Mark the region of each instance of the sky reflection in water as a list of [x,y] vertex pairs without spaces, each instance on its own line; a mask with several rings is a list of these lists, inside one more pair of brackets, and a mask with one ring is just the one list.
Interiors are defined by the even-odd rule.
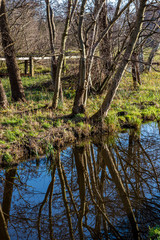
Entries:
[[131,129],[125,133],[120,134],[113,144],[109,144],[93,141],[69,147],[60,153],[56,153],[53,160],[48,158],[21,163],[15,170],[1,170],[0,175],[1,179],[0,186],[0,197],[3,208],[10,216],[7,220],[9,233],[12,239],[81,239],[148,239],[148,228],[160,223],[160,215],[159,217],[160,203],[159,181],[160,173],[159,169],[160,153],[160,136],[158,126],[156,123],[142,125],[140,134]]

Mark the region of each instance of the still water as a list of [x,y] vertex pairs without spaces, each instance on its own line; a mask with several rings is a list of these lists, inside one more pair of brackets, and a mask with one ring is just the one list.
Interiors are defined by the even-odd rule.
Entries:
[[33,240],[42,239],[104,239],[148,239],[148,229],[153,226],[160,225],[160,148],[160,133],[157,123],[143,124],[139,133],[132,129],[122,133],[115,139],[108,140],[106,136],[100,140],[91,140],[85,143],[78,143],[65,149],[61,152],[56,151],[52,158],[45,158],[22,163],[12,169],[0,170],[0,201],[2,205],[8,225],[8,229],[11,240],[18,240],[29,239]]

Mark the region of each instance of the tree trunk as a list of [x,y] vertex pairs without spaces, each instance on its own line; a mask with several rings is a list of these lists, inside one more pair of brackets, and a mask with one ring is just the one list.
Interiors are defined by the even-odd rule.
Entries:
[[6,59],[6,63],[9,75],[10,82],[11,86],[12,98],[14,101],[25,101],[24,89],[23,88],[22,82],[20,77],[20,73],[16,59],[16,58],[13,39],[11,37],[7,19],[6,6],[5,0],[1,0],[0,3],[0,27],[2,39],[2,44],[4,52],[5,57]]
[[55,87],[55,82],[57,67],[57,63],[55,53],[55,28],[54,17],[52,9],[51,9],[49,0],[44,1],[46,2],[46,6],[47,18],[49,34],[50,43],[50,47],[52,56],[51,61],[51,75],[53,84]]
[[159,42],[155,42],[154,40],[153,46],[147,61],[147,65],[146,70],[149,72],[151,69],[153,59],[155,55],[158,50],[159,46]]
[[5,179],[5,183],[3,197],[2,208],[4,215],[7,226],[8,224],[9,216],[10,212],[12,197],[13,192],[13,188],[15,177],[17,170],[15,167],[14,169],[6,170]]
[[[113,18],[112,21],[110,21],[108,25],[98,38],[98,40],[94,39],[96,38],[96,32],[97,26],[96,24],[98,20],[99,15],[105,2],[105,0],[101,2],[100,6],[94,19],[94,23],[92,36],[89,53],[87,55],[86,52],[85,39],[83,26],[84,16],[85,6],[87,1],[83,0],[82,3],[80,13],[79,21],[78,32],[80,47],[81,56],[80,63],[80,74],[79,81],[77,89],[73,107],[72,112],[73,115],[79,113],[84,113],[87,100],[88,94],[89,85],[91,85],[91,72],[93,64],[93,59],[95,55],[95,53],[101,42],[106,35],[110,30],[113,25],[116,21],[121,15],[129,6],[132,2],[134,0],[131,0],[122,8],[120,12],[116,11],[117,12]],[[118,2],[118,6],[121,1],[122,0],[120,0]],[[87,62],[86,60],[87,57]]]
[[85,194],[86,189],[85,184],[86,184],[85,175],[85,171],[84,154],[85,150],[84,147],[75,146],[74,150],[73,150],[75,158],[75,162],[77,170],[77,181],[79,188],[80,204],[80,208],[79,212],[78,221],[79,235],[81,240],[85,239],[84,238],[83,227],[83,218],[85,214],[86,202],[86,192]]
[[84,102],[85,95],[84,97],[85,92],[86,78],[86,47],[84,41],[85,37],[84,36],[83,25],[84,17],[84,13],[87,0],[83,0],[82,3],[79,17],[78,34],[79,41],[80,47],[80,55],[81,53],[79,68],[79,79],[75,97],[72,112],[73,115],[79,113],[85,113]]
[[52,106],[53,109],[56,109],[57,108],[59,99],[60,99],[60,100],[63,104],[63,94],[61,82],[61,77],[63,65],[64,52],[60,53],[60,55],[58,59],[57,69],[56,72],[55,87],[53,99]]
[[144,60],[143,47],[141,47],[139,53],[139,68],[140,74],[144,72],[144,63],[143,65]]
[[1,81],[0,79],[0,107],[5,108],[7,107],[8,103],[6,95]]
[[[111,31],[109,31],[102,40],[100,46],[99,50],[100,52],[100,56],[102,60],[103,66],[103,72],[105,76],[107,76],[111,67],[112,62],[111,47]],[[104,31],[107,27],[108,23],[107,16],[107,7],[106,2],[103,6],[102,10],[100,14],[99,22],[99,26],[100,32]],[[103,1],[104,0],[100,0],[100,5]]]
[[82,2],[79,19],[78,33],[80,48],[81,57],[80,59],[79,76],[79,80],[73,107],[72,112],[73,115],[79,113],[84,113],[88,97],[88,94],[89,86],[92,85],[91,76],[91,72],[93,64],[95,51],[98,46],[99,42],[94,48],[94,43],[96,39],[97,34],[97,24],[96,24],[101,11],[104,4],[104,0],[102,0],[97,6],[95,2],[95,13],[93,30],[91,43],[90,44],[90,48],[87,54],[85,39],[87,37],[85,36],[84,35],[83,23],[84,19],[84,13],[87,0],[83,0]]
[[132,208],[130,200],[127,194],[123,184],[120,176],[113,159],[108,147],[106,145],[102,147],[102,154],[105,160],[107,166],[111,175],[112,179],[114,182],[116,186],[121,199],[125,210],[126,212],[131,225],[133,234],[133,238],[136,240],[140,240],[139,228],[136,220],[135,215]]
[[9,233],[8,235],[7,225],[5,221],[4,215],[0,204],[0,235],[1,239],[6,240],[10,240]]
[[132,72],[133,84],[135,90],[137,88],[137,84],[140,84],[141,86],[141,82],[139,70],[138,57],[137,53],[133,52],[132,55],[132,59],[131,57],[132,63]]
[[60,152],[57,152],[55,159],[57,165],[58,173],[60,181],[62,193],[63,200],[66,212],[68,222],[70,237],[71,240],[72,240],[76,239],[74,237],[73,225],[72,224],[71,212],[69,204],[67,197],[66,191],[65,180],[63,173],[63,167],[61,163],[60,156]]
[[139,10],[137,16],[134,29],[130,37],[130,39],[127,45],[125,52],[117,70],[111,82],[109,87],[105,98],[99,110],[90,118],[92,122],[93,121],[97,121],[100,120],[106,116],[110,107],[112,101],[115,95],[119,85],[122,77],[131,55],[135,45],[138,38],[142,22],[143,18],[144,11],[146,3],[147,0],[142,0],[140,4]]
[[63,94],[61,82],[61,77],[63,66],[64,54],[65,56],[66,43],[70,26],[72,18],[72,4],[73,4],[72,0],[68,0],[68,11],[66,20],[65,25],[64,31],[62,36],[61,47],[60,54],[58,59],[56,75],[55,84],[55,88],[53,100],[52,107],[54,109],[56,109],[58,105],[59,96],[61,96],[61,103],[63,100]]

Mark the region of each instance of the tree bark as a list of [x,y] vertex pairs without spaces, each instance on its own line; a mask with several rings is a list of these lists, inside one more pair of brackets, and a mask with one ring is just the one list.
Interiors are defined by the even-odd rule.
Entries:
[[[103,66],[103,72],[105,76],[109,74],[109,71],[111,67],[112,62],[111,47],[111,29],[105,36],[102,40],[100,46],[99,50],[100,52],[100,56],[102,60]],[[107,28],[108,24],[107,15],[107,7],[106,2],[103,6],[102,10],[100,14],[99,23],[99,28],[102,32],[103,31]],[[104,0],[100,0],[100,5],[103,1]]]
[[55,84],[55,88],[53,100],[52,107],[54,109],[56,109],[58,105],[59,96],[61,96],[61,102],[63,102],[63,94],[61,82],[61,77],[63,66],[64,54],[65,56],[66,43],[70,26],[72,18],[72,4],[73,4],[72,0],[68,0],[68,11],[66,20],[65,25],[64,31],[62,36],[61,47],[60,54],[58,58],[57,68],[56,75]]
[[134,29],[132,33],[131,34],[130,39],[127,45],[125,52],[117,70],[111,82],[109,87],[105,98],[100,108],[90,119],[90,120],[94,122],[95,121],[102,120],[107,114],[110,107],[112,101],[115,95],[119,85],[122,77],[131,55],[138,38],[142,22],[145,8],[146,2],[148,0],[142,0],[140,4]]
[[139,68],[140,74],[144,72],[144,63],[143,65],[144,60],[143,47],[141,46],[139,53]]
[[141,85],[140,73],[139,70],[138,57],[137,53],[133,52],[132,55],[132,59],[131,57],[132,63],[132,72],[133,84],[135,90],[137,88],[137,84],[140,84]]
[[9,233],[8,235],[7,225],[5,221],[4,215],[0,204],[0,235],[1,239],[6,240],[10,240]]
[[80,113],[84,113],[85,112],[84,101],[85,96],[84,96],[86,88],[86,74],[87,68],[86,64],[87,64],[86,60],[87,56],[86,51],[84,31],[83,27],[84,17],[85,8],[87,1],[88,0],[83,0],[81,6],[79,18],[78,33],[79,42],[80,48],[80,53],[81,55],[79,65],[79,79],[75,97],[72,112],[73,115]]
[[8,103],[6,95],[1,81],[0,79],[0,107],[5,108],[7,107]]
[[151,51],[147,61],[147,65],[146,70],[149,72],[151,69],[153,59],[155,55],[158,50],[160,44],[159,43],[159,42],[154,41],[154,43]]
[[[83,0],[82,3],[80,12],[79,23],[78,32],[80,47],[81,54],[80,63],[80,74],[78,86],[76,92],[76,94],[73,107],[72,112],[73,115],[79,113],[84,113],[88,95],[88,92],[89,84],[91,84],[91,72],[93,64],[93,59],[95,55],[95,53],[101,42],[106,35],[110,30],[113,25],[116,21],[121,15],[129,6],[133,1],[134,0],[130,0],[121,10],[122,11],[117,10],[115,15],[106,28],[102,32],[98,38],[98,40],[95,39],[97,26],[96,24],[100,13],[102,9],[103,5],[105,1],[102,1],[100,6],[94,19],[94,23],[90,49],[88,54],[86,54],[86,48],[84,39],[85,39],[83,26],[85,6],[86,4],[86,0]],[[118,6],[121,1],[122,0],[118,0]]]
[[6,9],[6,4],[5,0],[1,0],[0,3],[0,27],[2,39],[2,44],[4,52],[5,57],[6,59],[6,63],[9,75],[10,82],[11,86],[12,98],[14,101],[25,101],[24,89],[23,88],[22,82],[20,77],[20,73],[16,59],[15,51],[14,46],[14,42],[12,38],[11,39],[10,30],[8,24]]
[[51,74],[53,85],[55,85],[55,81],[57,68],[57,63],[55,53],[55,32],[56,32],[55,28],[54,17],[53,12],[50,6],[50,1],[48,0],[44,1],[46,2],[46,8],[47,18],[49,34],[50,43],[50,47],[52,56],[51,61]]

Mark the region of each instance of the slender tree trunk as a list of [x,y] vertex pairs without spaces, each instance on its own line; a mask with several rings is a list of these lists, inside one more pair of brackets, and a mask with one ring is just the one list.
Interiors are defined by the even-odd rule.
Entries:
[[61,153],[57,152],[55,159],[57,166],[59,176],[61,185],[62,195],[66,212],[68,222],[70,237],[71,240],[72,240],[76,239],[74,237],[73,225],[72,224],[71,213],[69,203],[67,197],[65,183],[64,175],[63,174],[62,165],[60,159],[60,154]]
[[84,32],[83,25],[85,8],[87,1],[88,0],[83,0],[82,3],[79,18],[78,33],[80,48],[80,55],[81,53],[79,68],[79,80],[74,101],[72,112],[73,115],[79,113],[84,113],[88,96],[88,92],[89,86],[91,83],[91,71],[93,63],[93,58],[95,50],[93,47],[96,36],[96,31],[97,27],[96,23],[103,5],[104,4],[104,0],[102,0],[101,6],[98,11],[97,10],[94,12],[98,12],[95,15],[93,31],[92,38],[90,45],[91,45],[88,54],[86,48]]
[[137,88],[137,84],[141,84],[140,74],[139,69],[138,59],[138,55],[134,52],[132,54],[132,59],[131,57],[132,61],[132,72],[133,84],[135,90]]
[[143,65],[144,60],[143,49],[143,47],[141,47],[139,53],[139,68],[140,74],[144,72],[144,63]]
[[126,212],[132,228],[133,236],[135,240],[140,240],[139,229],[131,204],[129,197],[127,195],[126,191],[122,182],[119,174],[116,167],[113,159],[111,153],[108,148],[106,144],[102,149],[102,154],[105,160],[106,160],[106,164],[108,168],[114,182],[116,186],[123,204],[124,208]]
[[[134,0],[130,0],[121,10],[122,11],[117,10],[115,15],[106,28],[100,35],[97,40],[95,39],[96,33],[96,29],[97,25],[96,24],[100,13],[104,4],[105,0],[101,2],[100,8],[98,10],[94,20],[95,25],[94,23],[92,38],[91,43],[90,50],[88,54],[86,54],[86,50],[85,43],[84,39],[85,39],[83,26],[84,16],[85,6],[87,1],[83,0],[82,3],[80,12],[79,23],[78,32],[80,47],[81,54],[80,63],[80,74],[79,81],[77,89],[73,107],[72,112],[73,115],[79,113],[84,113],[87,100],[88,94],[89,85],[91,84],[91,72],[93,64],[93,59],[95,55],[95,53],[101,42],[105,36],[109,31],[113,25],[116,21],[121,15],[129,6],[133,1]],[[117,6],[122,1],[120,0],[119,0]],[[87,57],[87,62],[86,60]]]
[[153,46],[147,61],[147,65],[146,70],[149,72],[151,69],[153,59],[155,55],[158,50],[159,46],[159,42],[154,42]]
[[[38,232],[38,236],[39,240],[41,240],[41,219],[42,211],[46,203],[47,203],[48,197],[51,198],[48,196],[50,196],[53,189],[55,180],[56,164],[54,164],[52,170],[52,178],[50,183],[45,194],[45,195],[44,199],[40,205],[38,216],[37,220]],[[48,207],[50,208],[50,206]],[[50,211],[50,209],[48,210]]]
[[86,47],[84,41],[83,23],[84,19],[84,13],[87,0],[83,0],[82,2],[79,19],[78,31],[78,35],[80,47],[80,55],[81,53],[79,68],[79,79],[75,97],[74,102],[73,108],[72,110],[72,114],[83,113],[85,112],[84,103],[85,84],[86,82]]
[[8,103],[6,95],[1,81],[0,79],[0,107],[5,108],[7,107]]
[[46,6],[47,18],[49,34],[50,43],[50,47],[52,56],[51,61],[51,74],[53,85],[55,85],[56,72],[57,68],[57,63],[55,53],[55,28],[54,17],[53,12],[50,6],[50,1],[48,0],[44,1],[46,2]]
[[61,82],[61,77],[63,66],[64,54],[65,56],[66,43],[70,26],[71,22],[72,12],[72,4],[73,4],[72,0],[68,0],[68,11],[66,20],[65,27],[62,37],[61,47],[60,54],[58,59],[56,75],[55,84],[55,88],[53,100],[52,107],[54,109],[56,109],[58,105],[59,96],[61,96],[61,103],[63,100],[63,94]]
[[[111,31],[109,31],[102,40],[99,48],[100,54],[101,59],[103,64],[103,72],[105,76],[107,76],[111,67],[112,62],[111,47]],[[100,31],[104,31],[107,27],[108,26],[107,13],[107,7],[106,2],[103,6],[102,10],[100,14],[99,23],[99,27]],[[100,5],[103,1],[104,0],[100,0]]]
[[13,190],[14,181],[17,170],[15,167],[14,169],[6,170],[6,172],[5,177],[6,175],[4,190],[3,197],[2,208],[4,215],[7,226],[8,224],[8,223],[10,211],[12,198]]
[[25,101],[24,89],[23,88],[22,82],[20,77],[20,73],[16,59],[16,58],[13,39],[11,38],[10,31],[8,24],[6,9],[6,5],[5,0],[1,0],[0,3],[0,27],[2,39],[2,44],[6,60],[6,63],[9,75],[10,82],[11,86],[12,98],[14,101]]
[[81,147],[75,146],[74,151],[75,158],[75,162],[77,170],[77,182],[79,186],[80,202],[81,200],[79,213],[78,220],[78,226],[80,239],[82,240],[84,239],[83,228],[83,218],[85,214],[86,202],[86,192],[85,194],[86,189],[85,184],[86,184],[85,177],[85,172],[84,155],[84,151],[85,151],[84,147]]
[[100,120],[106,116],[110,107],[112,101],[115,95],[119,85],[122,77],[131,55],[135,45],[138,38],[142,22],[146,3],[147,0],[142,0],[140,4],[139,10],[137,16],[137,20],[136,20],[134,29],[130,37],[130,39],[127,45],[125,52],[117,70],[111,82],[109,87],[105,98],[100,108],[91,118],[92,121],[96,121]]
[[0,204],[0,238],[4,240],[10,240],[9,234],[8,233],[7,226],[4,216],[1,206]]

